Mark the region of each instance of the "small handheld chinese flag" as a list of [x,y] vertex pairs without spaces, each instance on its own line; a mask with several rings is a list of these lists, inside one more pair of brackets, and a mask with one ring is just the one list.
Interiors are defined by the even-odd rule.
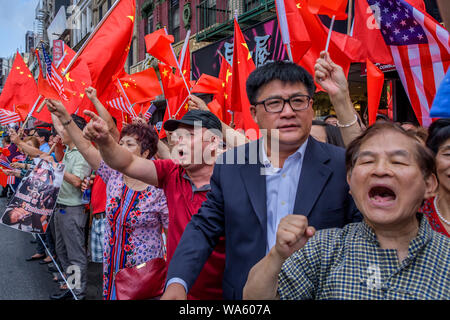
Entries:
[[383,72],[378,69],[369,59],[366,60],[367,66],[367,85],[368,103],[368,107],[369,125],[375,123],[381,95],[383,87],[384,81],[384,76]]
[[177,63],[171,47],[171,45],[174,41],[174,37],[171,35],[167,35],[164,29],[160,29],[150,34],[145,36],[145,42],[148,53],[162,62],[177,69]]
[[314,14],[326,15],[332,18],[334,15],[336,20],[343,20],[347,19],[346,9],[348,0],[309,0],[308,5],[309,11]]
[[220,105],[216,99],[214,99],[207,105],[210,111],[215,115],[222,121],[223,121],[223,115],[222,106]]
[[[161,87],[155,71],[153,68],[149,68],[141,72],[130,75],[127,75],[118,79],[125,93],[132,104],[139,103],[151,100],[156,97],[162,94]],[[113,83],[118,86],[117,80]],[[119,90],[122,88],[118,88]]]
[[221,92],[222,88],[223,81],[213,76],[211,76],[207,74],[202,74],[193,88],[192,87],[191,93],[200,93],[217,94]]

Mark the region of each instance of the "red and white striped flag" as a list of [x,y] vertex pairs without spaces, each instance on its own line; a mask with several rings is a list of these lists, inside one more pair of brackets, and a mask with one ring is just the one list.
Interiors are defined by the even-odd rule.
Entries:
[[152,103],[146,112],[145,111],[144,117],[147,123],[149,121],[152,115],[156,110],[157,109],[155,105]]
[[422,126],[428,127],[431,123],[429,112],[437,90],[450,64],[450,50],[449,33],[436,21],[432,17],[403,0],[367,0],[376,18],[379,14],[379,24],[383,37],[391,52],[401,80],[418,120]]
[[16,177],[14,176],[8,176],[7,179],[7,184],[10,185],[14,185],[15,183],[15,181]]
[[121,111],[129,114],[133,116],[134,116],[134,112],[131,111],[131,106],[122,98],[124,97],[117,97],[119,98],[115,98],[106,102],[106,104],[113,108],[117,109]]
[[46,67],[46,74],[47,80],[52,87],[57,91],[59,95],[63,100],[67,101],[69,100],[66,94],[65,95],[64,84],[63,86],[64,81],[63,77],[60,75],[57,69],[52,62],[45,49],[43,44],[42,43],[42,48],[44,59],[44,60]]
[[3,125],[8,125],[8,124],[22,121],[22,120],[19,114],[15,112],[9,111],[4,109],[0,109],[0,124]]

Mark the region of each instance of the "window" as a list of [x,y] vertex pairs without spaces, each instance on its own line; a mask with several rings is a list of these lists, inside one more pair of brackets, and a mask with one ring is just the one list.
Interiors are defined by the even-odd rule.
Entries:
[[108,4],[108,11],[111,7],[111,0],[108,0],[107,6]]
[[99,13],[99,22],[102,20],[103,16],[103,9],[102,11],[103,7],[103,4],[98,7]]
[[174,43],[176,43],[180,41],[180,22],[179,5],[178,0],[172,0],[172,6],[170,10],[170,16],[171,20],[170,27],[171,25],[170,31],[170,35],[171,33],[174,37]]
[[149,34],[153,32],[154,32],[153,21],[153,15],[150,15],[147,20],[147,34]]
[[217,22],[216,19],[217,8],[216,7],[216,0],[205,0],[199,4],[201,9],[200,12],[200,29],[204,29],[215,24]]
[[244,0],[244,7],[245,11],[249,11],[259,6],[260,2],[259,0]]

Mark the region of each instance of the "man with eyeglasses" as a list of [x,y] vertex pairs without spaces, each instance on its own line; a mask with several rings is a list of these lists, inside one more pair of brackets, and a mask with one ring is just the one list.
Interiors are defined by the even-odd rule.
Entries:
[[[345,149],[316,141],[310,134],[314,111],[312,107],[315,85],[312,77],[305,69],[291,62],[276,61],[257,68],[249,77],[246,84],[247,94],[251,105],[250,111],[262,134],[262,138],[229,151],[217,160],[211,180],[211,190],[198,213],[194,215],[185,230],[169,266],[167,278],[168,284],[162,299],[184,299],[220,236],[225,235],[225,254],[226,258],[223,282],[223,294],[225,299],[242,299],[243,289],[250,269],[269,252],[275,243],[278,224],[282,218],[290,214],[306,215],[310,225],[318,229],[341,227],[351,222],[361,221],[361,217],[350,195],[346,178]],[[334,64],[324,52],[316,65],[316,80],[329,94],[342,127],[351,128],[355,123],[356,116],[349,97],[347,81],[342,68]]]

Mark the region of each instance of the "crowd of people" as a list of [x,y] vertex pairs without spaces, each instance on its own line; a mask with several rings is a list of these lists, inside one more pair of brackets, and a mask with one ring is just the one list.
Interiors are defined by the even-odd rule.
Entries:
[[[69,289],[64,281],[51,299],[82,299],[86,297],[88,259],[103,266],[103,277],[97,281],[103,285],[103,299],[118,300],[116,275],[120,270],[137,268],[157,257],[165,259],[167,268],[163,294],[149,298],[172,299],[450,299],[450,119],[438,119],[427,129],[408,123],[395,123],[381,118],[372,126],[365,125],[351,103],[347,81],[343,71],[324,51],[316,62],[314,79],[304,68],[290,62],[271,62],[257,68],[248,78],[246,85],[251,115],[261,131],[261,139],[252,141],[217,118],[202,99],[194,95],[189,98],[189,111],[179,120],[169,119],[162,125],[168,137],[160,140],[153,127],[139,116],[118,131],[115,121],[98,99],[95,88],[85,89],[97,112],[83,111],[90,121],[68,112],[61,101],[46,100],[53,122],[51,126],[30,130],[10,130],[2,143],[11,150],[11,156],[26,155],[12,170],[1,169],[8,175],[17,176],[16,183],[41,159],[65,164],[64,178],[50,225],[42,238],[48,250],[38,241],[36,251],[28,260],[57,261],[66,279],[75,264],[81,273],[79,286]],[[336,114],[323,120],[314,119],[313,100],[316,82],[328,93]],[[90,202],[86,204],[82,194],[91,189]]]

